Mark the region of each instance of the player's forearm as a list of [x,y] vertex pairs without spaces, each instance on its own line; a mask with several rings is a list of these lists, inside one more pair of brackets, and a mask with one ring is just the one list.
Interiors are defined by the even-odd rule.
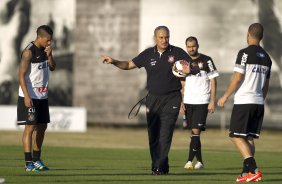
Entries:
[[54,60],[52,55],[48,56],[48,65],[50,70],[53,71],[55,70],[56,66],[56,62]]
[[269,87],[269,79],[267,79],[264,86],[262,90],[263,92],[263,98],[265,99],[267,95]]
[[211,103],[215,103],[216,97],[217,82],[216,79],[212,79],[211,82],[211,92],[210,101]]
[[229,97],[230,96],[237,90],[241,82],[239,79],[234,76],[233,77],[233,78],[231,82],[228,87],[223,96],[228,99]]
[[184,91],[185,85],[185,81],[181,81],[181,87],[182,85],[181,92],[183,98],[184,96]]
[[240,73],[236,72],[234,72],[230,83],[228,87],[223,96],[227,99],[228,99],[228,97],[232,95],[238,88],[240,86],[241,82],[243,79],[244,75]]

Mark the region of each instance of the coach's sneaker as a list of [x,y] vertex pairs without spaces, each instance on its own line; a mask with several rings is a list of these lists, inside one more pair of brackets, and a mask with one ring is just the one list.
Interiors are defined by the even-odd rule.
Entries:
[[255,174],[251,173],[250,172],[247,176],[246,182],[251,182],[260,181],[262,178],[262,173],[259,171],[258,170]]
[[200,162],[197,162],[194,167],[194,169],[204,169],[204,164]]
[[27,162],[25,166],[25,171],[32,172],[39,172],[40,170],[34,166],[36,165],[33,164],[33,162]]
[[44,164],[42,161],[43,160],[38,160],[40,161],[37,161],[33,163],[36,168],[40,171],[46,171],[50,169],[46,166]]
[[189,161],[185,164],[184,168],[190,170],[194,169],[193,166],[192,162],[190,161]]
[[167,170],[169,169],[163,170],[158,169],[160,168],[154,168],[152,171],[152,175],[156,176],[159,175],[167,175],[169,171]]

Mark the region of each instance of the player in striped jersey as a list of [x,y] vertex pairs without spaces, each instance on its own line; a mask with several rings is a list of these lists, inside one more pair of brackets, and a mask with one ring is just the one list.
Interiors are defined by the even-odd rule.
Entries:
[[268,92],[271,69],[272,62],[267,52],[259,45],[263,37],[263,26],[259,23],[254,23],[249,26],[247,38],[248,47],[239,51],[236,62],[232,79],[227,89],[222,97],[218,101],[218,106],[223,107],[229,96],[234,93],[234,104],[231,117],[230,130],[229,136],[232,141],[240,152],[244,159],[242,174],[235,180],[238,182],[248,182],[257,181],[262,178],[262,173],[258,170],[254,156],[255,150],[254,138],[258,138],[259,136],[263,120],[264,112],[264,104],[267,93]]

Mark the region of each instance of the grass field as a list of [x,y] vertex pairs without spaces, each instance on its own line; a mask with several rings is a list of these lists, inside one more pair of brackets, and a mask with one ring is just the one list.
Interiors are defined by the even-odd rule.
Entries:
[[[170,174],[166,176],[150,176],[150,160],[147,142],[147,134],[145,129],[134,129],[92,128],[86,134],[74,133],[55,133],[51,132],[47,133],[45,145],[42,155],[45,163],[52,169],[46,172],[34,173],[25,172],[23,168],[23,154],[20,140],[21,136],[21,132],[8,132],[4,131],[0,132],[0,178],[5,178],[7,183],[74,183],[78,184],[87,183],[144,183],[148,184],[163,183],[176,183],[207,184],[234,183],[235,178],[241,170],[241,157],[228,140],[226,132],[215,130],[209,130],[202,135],[203,149],[203,155],[206,167],[204,170],[185,170],[183,169],[187,156],[187,147],[189,135],[187,131],[176,130],[173,143],[172,149],[170,153]],[[256,157],[258,164],[264,175],[262,183],[282,183],[282,174],[281,139],[280,132],[273,132],[267,131],[262,133],[262,138],[257,143],[257,150]]]

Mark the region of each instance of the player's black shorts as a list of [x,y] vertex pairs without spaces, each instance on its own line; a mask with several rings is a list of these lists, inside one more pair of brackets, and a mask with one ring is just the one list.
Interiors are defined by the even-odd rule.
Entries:
[[256,104],[235,104],[233,107],[232,113],[231,115],[230,132],[229,136],[232,137],[249,137],[258,138],[259,136],[263,120],[264,114],[264,105]]
[[206,120],[208,112],[208,104],[185,104],[185,113],[187,120],[189,130],[190,129],[199,129],[203,131],[205,131],[206,127]]
[[50,121],[49,108],[48,99],[32,99],[33,103],[33,107],[29,108],[25,106],[24,99],[23,97],[19,97],[18,99],[17,112],[17,120],[19,124],[25,124],[32,125],[40,123],[49,123]]

